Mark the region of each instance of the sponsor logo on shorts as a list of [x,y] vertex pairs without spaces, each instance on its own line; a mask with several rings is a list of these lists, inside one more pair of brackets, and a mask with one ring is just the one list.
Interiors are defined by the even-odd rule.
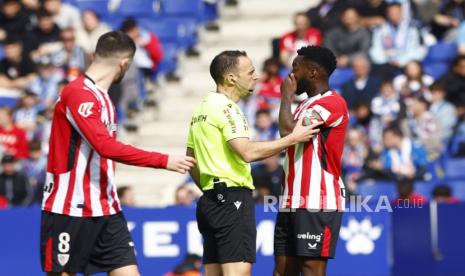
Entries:
[[316,234],[312,234],[308,232],[306,233],[301,233],[297,234],[297,239],[309,240],[313,240],[317,242],[317,243],[321,242],[323,234],[324,233]]
[[315,243],[311,244],[313,243],[308,243],[308,249],[311,250],[316,250],[317,244],[318,243]]
[[236,206],[237,210],[239,209],[242,203],[241,201],[235,201],[234,204]]
[[61,266],[65,266],[69,260],[69,254],[63,254],[59,253],[58,255],[57,253],[57,258],[59,263]]

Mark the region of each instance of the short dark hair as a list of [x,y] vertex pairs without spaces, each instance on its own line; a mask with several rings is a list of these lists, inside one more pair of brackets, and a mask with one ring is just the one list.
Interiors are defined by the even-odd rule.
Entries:
[[45,9],[41,9],[37,11],[36,14],[37,19],[45,18],[46,17],[50,17],[50,18],[54,16],[50,13],[50,12]]
[[210,65],[210,73],[216,84],[221,84],[224,80],[224,74],[225,74],[236,68],[239,62],[239,57],[246,57],[247,55],[245,51],[233,50],[227,50],[229,51],[224,51],[219,54],[215,56]]
[[312,45],[310,46],[306,46],[301,48],[297,51],[298,55],[302,56],[307,59],[312,61],[323,67],[328,77],[333,73],[336,68],[337,62],[336,58],[333,52],[329,48],[318,46]]
[[433,189],[432,194],[433,197],[437,197],[439,196],[446,197],[450,197],[452,196],[452,192],[449,186],[448,186],[444,184],[440,184]]
[[440,91],[444,93],[446,92],[445,85],[443,81],[439,80],[437,81],[436,81],[430,86],[430,90],[431,92],[436,91]]
[[28,143],[29,152],[30,151],[36,151],[41,150],[42,146],[41,148],[41,142],[37,140],[33,140]]
[[138,25],[136,20],[132,17],[128,17],[121,23],[120,30],[125,33],[137,27]]
[[384,129],[383,134],[384,135],[388,132],[390,132],[396,136],[400,137],[404,137],[403,133],[399,126],[397,125],[391,125]]
[[123,197],[126,192],[127,191],[131,189],[131,187],[127,186],[122,186],[118,188],[117,189],[117,194],[119,198]]
[[136,51],[136,47],[134,41],[126,34],[120,31],[111,31],[102,35],[98,40],[96,47],[95,53],[97,57],[101,57],[105,58],[110,57],[116,54],[120,54],[125,53],[132,57]]
[[454,67],[458,65],[459,65],[459,63],[463,60],[465,60],[465,55],[460,55],[458,56],[454,59],[453,66]]

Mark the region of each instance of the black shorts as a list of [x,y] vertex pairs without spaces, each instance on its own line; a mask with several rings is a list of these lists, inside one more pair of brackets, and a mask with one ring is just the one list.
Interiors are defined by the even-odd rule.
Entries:
[[127,227],[127,223],[122,213],[109,216],[95,217],[75,217],[52,213],[43,211],[41,222],[41,261],[43,272],[61,272],[90,274],[100,272],[108,272],[118,268],[130,265],[137,265],[135,253],[134,245]]
[[290,212],[278,212],[277,221],[275,226],[274,245],[274,256],[298,256],[314,258],[334,258],[343,213],[334,211],[330,212],[317,211],[313,212],[304,209],[295,209]]
[[244,188],[227,188],[227,201],[222,204],[218,203],[215,195],[213,191],[206,191],[202,197],[198,201],[196,213],[198,226],[199,230],[203,237],[204,243],[203,264],[217,263],[246,262],[254,263],[256,259],[256,240],[255,207],[252,195],[252,191]]

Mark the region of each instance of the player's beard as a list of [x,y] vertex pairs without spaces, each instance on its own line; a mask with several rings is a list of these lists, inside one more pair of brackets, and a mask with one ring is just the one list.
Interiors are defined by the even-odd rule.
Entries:
[[310,86],[310,82],[307,80],[303,78],[302,78],[297,81],[297,85],[296,94],[299,95],[303,94],[304,93],[309,91]]
[[118,74],[117,74],[113,80],[113,82],[111,83],[115,84],[119,84],[121,82],[125,75],[126,71],[127,70],[121,69],[123,70],[120,70]]

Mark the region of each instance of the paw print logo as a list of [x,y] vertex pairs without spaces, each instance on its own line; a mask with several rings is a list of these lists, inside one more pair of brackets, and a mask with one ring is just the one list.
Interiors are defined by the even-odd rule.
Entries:
[[372,253],[375,249],[375,245],[374,241],[378,239],[381,235],[383,229],[382,225],[373,226],[369,217],[364,219],[360,222],[354,218],[350,216],[347,227],[341,227],[340,234],[341,239],[346,241],[346,248],[349,253],[353,255],[361,254],[368,255]]

